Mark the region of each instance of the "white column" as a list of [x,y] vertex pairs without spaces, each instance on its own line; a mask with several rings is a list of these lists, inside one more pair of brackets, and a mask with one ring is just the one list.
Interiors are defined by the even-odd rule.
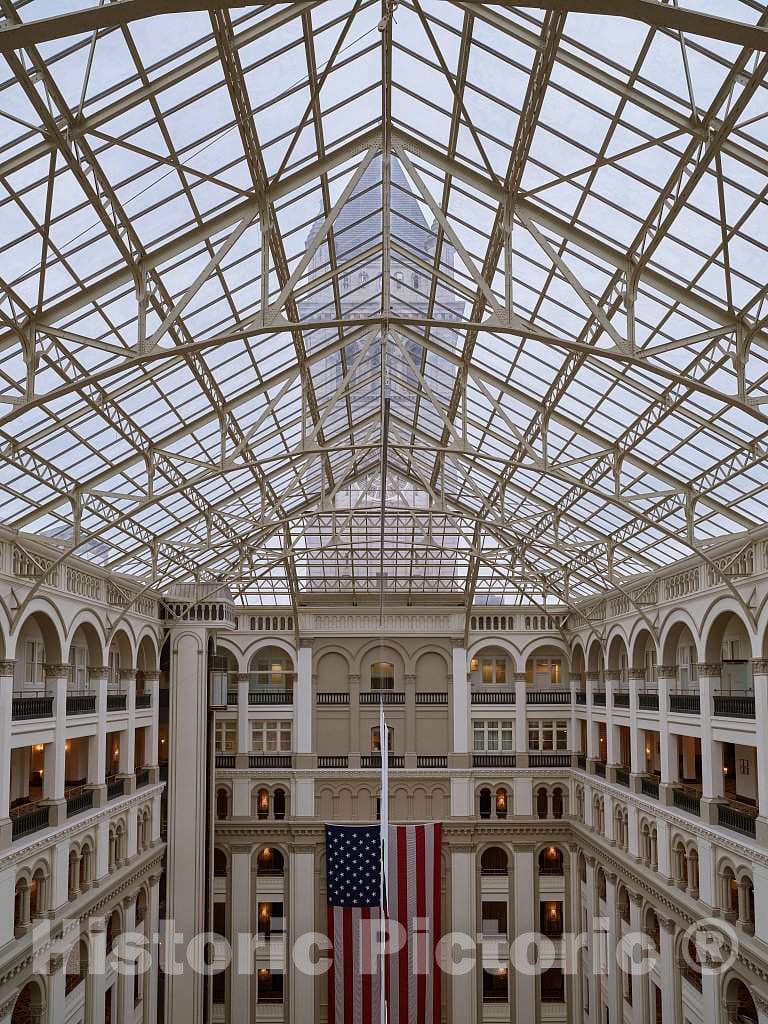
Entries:
[[[632,1003],[631,1016],[632,1024],[647,1024],[650,1018],[648,1003],[649,985],[647,975],[643,973],[634,973],[632,977]],[[634,935],[638,936],[643,932],[641,911],[643,900],[642,894],[637,893],[630,893],[630,930]],[[635,965],[639,967],[639,959]]]
[[309,754],[313,749],[312,724],[313,717],[312,694],[312,651],[311,644],[307,641],[300,641],[298,656],[297,687],[294,696],[294,718],[296,734],[295,741],[295,750],[298,755]]
[[247,756],[250,751],[249,698],[249,676],[246,672],[236,675],[238,700],[237,708],[238,734],[237,750],[238,754]]
[[14,861],[10,865],[0,870],[0,949],[14,938],[14,910],[16,874],[17,868]]
[[120,741],[119,768],[120,773],[125,780],[125,794],[135,792],[135,740],[136,718],[136,668],[129,668],[120,670],[120,683],[126,694],[127,727]]
[[768,659],[757,659],[752,662],[756,725],[755,733],[757,770],[758,806],[759,813],[756,823],[756,839],[763,847],[768,846]]
[[1,660],[0,665],[0,849],[9,846],[12,840],[12,827],[9,815],[11,775],[11,742],[12,720],[13,679],[15,662],[11,660]]
[[619,940],[618,919],[616,897],[617,878],[614,873],[606,872],[606,893],[608,961],[607,998],[609,1013],[611,1021],[623,1021],[623,994],[620,976],[619,959],[617,955],[619,948]]
[[676,740],[669,730],[669,694],[675,682],[677,670],[675,666],[659,666],[657,670],[659,709],[659,736],[660,758],[660,800],[669,805],[672,801],[671,790],[677,785],[678,777]]
[[[233,846],[231,853],[230,919],[231,923],[231,940],[234,953],[230,973],[230,1001],[229,1018],[233,1021],[251,1021],[250,1005],[251,969],[250,937],[253,930],[251,861],[253,849],[251,845],[241,846]],[[248,963],[248,970],[238,970],[239,962],[244,967]]]
[[755,902],[755,937],[760,939],[768,945],[768,866],[753,861],[752,868]]
[[470,700],[469,681],[467,669],[467,653],[463,645],[454,645],[452,655],[452,671],[453,681],[452,685],[453,717],[453,754],[468,754],[470,750]]
[[713,843],[699,835],[697,842],[699,865],[699,900],[713,910],[717,907],[716,864],[717,856]]
[[764,995],[760,994],[753,990],[752,993],[753,998],[758,1015],[758,1024],[768,1024],[768,997]]
[[65,964],[64,957],[60,954],[56,954],[50,957],[49,967],[50,971],[47,984],[47,1018],[48,1024],[61,1024],[66,1018],[65,1004],[66,1000],[65,985]]
[[634,678],[629,674],[629,689],[630,711],[629,719],[630,737],[631,784],[633,791],[638,792],[640,788],[639,777],[646,773],[647,769],[645,753],[643,730],[639,728],[638,722],[639,710],[639,691],[642,683]]
[[526,673],[516,672],[513,675],[515,686],[515,730],[516,764],[517,768],[524,768],[528,766],[527,704],[527,690]]
[[[203,931],[205,920],[204,894],[205,890],[207,785],[208,767],[206,761],[208,701],[207,658],[207,631],[205,626],[181,622],[171,631],[169,745],[167,893],[167,916],[187,941]],[[203,976],[186,965],[181,973],[166,976],[166,1019],[169,1024],[203,1024]]]
[[660,817],[656,819],[657,833],[657,840],[658,872],[668,883],[672,878],[672,872],[670,858],[670,846],[669,825],[666,819]]
[[[614,724],[613,703],[613,694],[619,683],[618,676],[606,674],[605,679],[606,707],[606,761],[609,766],[617,766],[620,762],[617,729]],[[612,777],[610,781],[614,781]]]
[[94,789],[94,806],[102,806],[106,801],[106,753],[108,670],[106,666],[89,667],[89,684],[96,696],[97,732],[88,738],[88,773],[87,780],[89,788]]
[[51,825],[63,824],[66,818],[65,797],[65,771],[66,703],[69,668],[69,664],[51,664],[45,666],[46,689],[54,696],[54,741],[50,744],[46,744],[44,756],[44,781],[43,786],[45,799],[52,804],[49,821]]
[[[290,926],[287,937],[292,945],[300,936],[324,929],[316,929],[315,914],[315,849],[311,847],[295,847],[291,852]],[[315,1006],[315,978],[291,966],[290,973],[292,984],[289,999],[291,1024],[302,1024],[316,1019]],[[289,970],[288,962],[284,973],[288,976]]]
[[90,934],[90,948],[91,968],[87,982],[88,987],[87,1010],[87,1024],[103,1024],[105,1017],[105,995],[106,977],[104,967],[106,956],[106,923],[103,917],[90,917],[88,921],[88,930]]
[[[599,676],[594,673],[587,673],[585,677],[586,703],[587,739],[587,747],[586,754],[588,761],[593,761],[598,759],[599,755],[599,745],[597,742],[597,727],[594,712],[594,708],[593,695],[597,687],[599,680]],[[590,766],[588,763],[588,771]]]
[[[451,847],[451,930],[455,933],[461,933],[474,937],[478,931],[478,924],[476,920],[476,893],[475,850],[473,846],[467,847]],[[451,1019],[462,1024],[477,1024],[477,968],[473,965],[471,970],[466,973],[456,973],[450,976],[452,1013]],[[462,954],[467,957],[475,955],[469,952]],[[456,960],[461,955],[457,951]]]
[[718,824],[717,804],[722,802],[724,792],[723,778],[722,743],[713,740],[712,724],[713,720],[713,692],[719,684],[721,666],[714,664],[699,665],[699,679],[701,738],[702,790],[701,812],[703,818],[713,824]]
[[[156,1024],[158,1009],[158,949],[154,946],[151,950],[151,960],[144,990],[144,1024]],[[147,928],[147,935],[151,941],[151,936],[159,933],[159,907],[160,875],[152,875],[150,879],[148,904],[146,912]]]
[[659,918],[660,928],[660,954],[659,967],[661,975],[662,1019],[662,1024],[679,1024],[679,1018],[677,1014],[677,980],[678,966],[676,961],[674,939],[676,926],[674,920]]
[[[151,719],[150,724],[145,734],[145,766],[155,770],[159,763],[159,671],[144,671],[144,692],[149,695],[151,703]],[[156,783],[158,779],[158,771],[150,775],[151,782]]]
[[[135,1015],[134,1006],[134,977],[133,970],[118,977],[118,998],[122,1008],[118,1018],[125,1024],[132,1024]],[[123,934],[134,933],[136,929],[136,894],[131,894],[123,898]],[[124,963],[128,960],[127,953],[121,951],[121,959]],[[130,941],[130,947],[134,946],[136,942]],[[132,964],[132,968],[135,969],[135,960]]]
[[[517,934],[532,933],[539,929],[534,907],[535,888],[534,883],[534,848],[518,846],[514,850],[514,865],[515,929]],[[515,975],[515,1019],[520,1022],[536,1021],[536,975],[521,972]]]

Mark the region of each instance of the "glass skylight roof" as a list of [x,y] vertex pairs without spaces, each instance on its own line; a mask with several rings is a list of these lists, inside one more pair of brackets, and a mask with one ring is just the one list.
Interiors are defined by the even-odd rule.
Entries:
[[175,13],[144,17],[153,5],[2,0],[0,107],[0,475],[5,525],[65,540],[63,549],[162,588],[175,581],[226,579],[240,599],[302,602],[308,595],[558,602],[578,600],[766,522],[768,387],[768,15],[764,4],[738,0],[661,5],[656,24],[617,16],[634,6],[616,0],[598,17],[584,3],[337,2],[243,5],[173,3]]

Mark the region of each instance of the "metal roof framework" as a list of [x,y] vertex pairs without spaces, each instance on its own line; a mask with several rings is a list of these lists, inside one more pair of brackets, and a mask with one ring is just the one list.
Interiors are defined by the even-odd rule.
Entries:
[[[710,16],[703,0],[507,3],[367,0],[255,4],[120,0],[100,6],[74,0],[62,14],[45,0],[0,0],[0,224],[0,483],[5,524],[52,539],[59,561],[77,553],[159,590],[173,582],[223,580],[242,601],[290,601],[296,608],[309,596],[407,601],[442,595],[466,602],[576,603],[695,553],[713,566],[712,544],[766,523],[768,392],[768,12],[761,2],[730,0],[727,18]],[[345,245],[339,215],[377,159],[376,229],[354,250]],[[430,228],[430,245],[419,248],[399,215],[396,161]]]

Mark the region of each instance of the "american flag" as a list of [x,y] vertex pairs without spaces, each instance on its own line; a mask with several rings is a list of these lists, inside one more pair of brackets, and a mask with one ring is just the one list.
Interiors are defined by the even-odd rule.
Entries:
[[[350,826],[326,825],[326,850],[329,938],[332,945],[332,965],[328,973],[329,1024],[377,1024],[380,1020],[381,963],[375,955],[376,928],[381,916],[380,829],[378,825]],[[389,918],[402,924],[407,939],[401,950],[392,950],[386,961],[387,1021],[391,1024],[439,1024],[441,1018],[440,999],[440,973],[435,962],[435,946],[440,937],[441,827],[439,823],[411,825],[390,825],[388,830],[387,905]]]

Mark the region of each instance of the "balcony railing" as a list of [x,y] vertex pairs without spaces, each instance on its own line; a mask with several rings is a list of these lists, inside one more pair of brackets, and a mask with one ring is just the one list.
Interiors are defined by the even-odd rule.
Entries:
[[514,768],[516,763],[516,754],[491,753],[473,753],[473,767],[480,768]]
[[748,695],[740,696],[721,694],[714,694],[713,699],[715,715],[743,719],[755,719],[755,697]]
[[561,689],[563,690],[552,689],[550,690],[528,690],[526,693],[526,700],[527,704],[542,705],[559,705],[570,704],[571,700],[571,695],[570,690]]
[[618,784],[628,788],[630,784],[630,774],[629,770],[622,766],[620,766],[615,769],[615,779]]
[[96,694],[68,694],[66,700],[66,712],[68,716],[96,713]]
[[696,816],[700,816],[700,795],[679,789],[673,789],[673,805],[679,809]]
[[550,938],[561,938],[563,933],[563,923],[561,919],[552,921],[545,918],[540,922],[540,933]]
[[149,785],[150,775],[148,768],[141,768],[136,770],[135,775],[136,785],[136,789],[144,788]]
[[349,705],[349,694],[344,692],[320,692],[316,694],[317,705]]
[[12,821],[12,840],[20,839],[43,829],[47,827],[49,822],[49,804],[26,804],[10,810],[10,814]]
[[669,710],[673,712],[698,715],[700,712],[700,693],[669,693]]
[[[365,754],[361,755],[361,768],[381,768],[381,754],[376,753],[372,754]],[[389,768],[396,769],[404,767],[404,755],[392,754],[391,752],[388,759],[389,763]]]
[[516,697],[515,689],[482,689],[473,689],[471,693],[471,703],[474,705],[510,705],[515,703]]
[[592,696],[592,704],[595,706],[606,707],[606,693],[603,691],[593,691]]
[[251,754],[249,757],[249,768],[256,769],[290,769],[292,766],[292,754]]
[[587,771],[587,759],[585,754],[577,754],[577,767],[582,771]]
[[528,756],[529,767],[536,768],[563,767],[570,767],[571,763],[571,757],[570,753],[564,752],[530,752]]
[[641,790],[642,794],[653,799],[658,800],[659,798],[659,783],[654,779],[646,777],[641,777]]
[[587,696],[586,691],[579,690],[575,692],[575,703],[578,705],[587,705]]
[[421,706],[447,706],[448,702],[448,692],[442,692],[422,691],[415,694],[415,704]]
[[226,700],[228,706],[237,706],[239,702],[238,699],[238,690],[227,690]]
[[12,720],[19,721],[53,717],[53,696],[45,695],[12,697]]
[[218,769],[234,769],[235,765],[235,754],[231,753],[216,753],[215,758],[215,767]]
[[720,826],[750,838],[755,838],[756,832],[755,816],[753,815],[724,804],[718,804],[718,823]]
[[317,762],[318,769],[346,769],[348,766],[348,755],[318,755]]
[[405,703],[405,695],[403,691],[381,690],[375,691],[364,691],[359,694],[359,701],[361,705],[400,705]]
[[627,709],[630,707],[630,695],[628,691],[614,691],[613,696],[613,707]]
[[125,780],[122,778],[115,778],[117,779],[107,780],[107,800],[109,801],[123,796],[125,789]]
[[638,695],[638,707],[640,710],[653,711],[659,711],[659,696],[657,692],[640,692]]
[[447,769],[447,755],[417,755],[417,768],[422,769]]
[[248,695],[248,702],[249,706],[277,705],[293,705],[293,690],[285,688],[273,688],[257,691],[251,691]]
[[66,796],[66,812],[68,818],[85,811],[90,810],[93,806],[93,790],[88,789]]
[[594,766],[594,773],[598,776],[604,778],[606,777],[606,764],[601,761],[595,761]]
[[108,693],[107,698],[107,712],[114,712],[126,710],[127,704],[127,693]]
[[152,697],[151,693],[136,693],[136,707],[138,710],[149,709],[152,705]]

